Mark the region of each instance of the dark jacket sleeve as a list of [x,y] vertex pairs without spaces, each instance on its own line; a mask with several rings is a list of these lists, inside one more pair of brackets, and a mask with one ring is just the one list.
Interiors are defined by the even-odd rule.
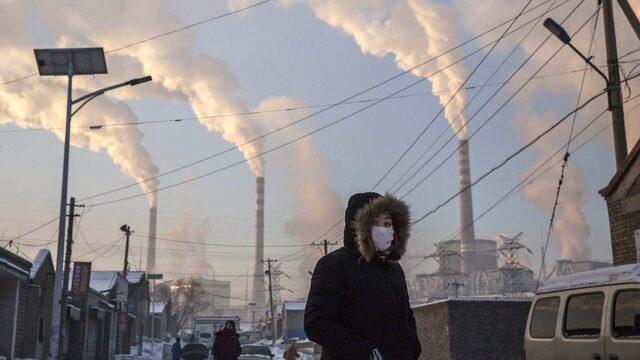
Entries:
[[216,334],[214,334],[214,339],[211,352],[215,359],[219,354],[219,342],[218,335]]
[[[412,342],[414,345],[415,359],[419,358],[422,351],[421,345],[417,333],[417,329],[416,322],[413,310],[410,305],[410,301],[407,301],[406,305],[408,312],[408,316],[410,331],[412,335]],[[402,274],[403,280],[406,284],[404,272],[400,266]],[[405,287],[405,291],[407,291],[406,286]],[[408,300],[408,293],[407,298]]]
[[345,306],[346,290],[346,285],[343,278],[340,274],[340,267],[333,254],[319,259],[313,274],[305,311],[304,322],[304,329],[309,339],[321,345],[323,349],[337,359],[354,360],[368,360],[373,349],[367,341],[361,338],[350,329],[344,326],[336,320],[340,315],[340,307]]
[[239,357],[242,351],[242,348],[239,340],[239,336],[236,336],[236,348],[237,356]]

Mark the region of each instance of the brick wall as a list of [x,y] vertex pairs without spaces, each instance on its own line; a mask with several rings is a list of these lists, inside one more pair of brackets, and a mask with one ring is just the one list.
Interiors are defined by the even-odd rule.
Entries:
[[414,315],[416,319],[417,332],[422,348],[422,353],[419,360],[434,359],[450,360],[449,335],[449,318],[448,305],[445,301],[438,303],[424,306],[414,309]]
[[[0,356],[4,356],[10,359],[13,331],[15,308],[16,286],[16,279],[0,278],[0,305],[0,340]],[[21,285],[18,307],[18,314],[16,332],[15,355],[21,356],[20,351],[24,337],[27,293],[28,289],[26,281],[20,281]]]
[[462,299],[460,300],[449,300],[421,306],[414,309],[420,341],[423,349],[420,359],[464,360],[479,359],[503,359],[516,360],[522,358],[524,333],[528,313],[531,301],[502,301],[482,299]]
[[637,262],[635,245],[634,230],[640,229],[640,211],[624,213],[622,205],[623,199],[615,201],[611,201],[607,204],[610,222],[610,228],[613,260],[614,266],[635,263]]
[[524,340],[524,333],[529,309],[531,301],[450,301],[449,306],[449,318],[451,330],[450,338],[451,346],[452,359],[508,359],[513,360],[522,359]]

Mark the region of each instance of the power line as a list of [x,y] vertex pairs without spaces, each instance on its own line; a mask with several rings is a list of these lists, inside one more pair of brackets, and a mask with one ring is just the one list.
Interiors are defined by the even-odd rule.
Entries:
[[449,98],[417,136],[404,151],[395,161],[392,165],[377,182],[374,186],[375,189],[397,166],[424,135],[433,124],[445,110],[479,68],[490,55],[500,42],[507,34],[511,28],[517,21],[529,5],[532,0],[529,0],[518,14],[511,22],[501,35],[492,45],[473,69],[465,78],[463,82],[458,86],[456,90]]
[[[425,65],[487,34],[512,20],[510,19],[493,28],[471,38],[419,64],[371,86],[359,92],[329,106],[290,123],[284,126],[273,130],[235,146],[232,146],[224,150],[195,161],[166,172],[123,186],[107,191],[89,196],[79,200],[83,201],[91,199],[135,186],[184,169],[222,155],[239,148],[259,140],[274,133],[278,132],[331,109],[339,105],[352,100],[370,91],[388,83],[411,72],[416,69]],[[493,41],[481,47],[458,60],[446,66],[427,76],[428,77],[432,76],[446,69],[492,45]],[[361,109],[339,120],[338,122],[343,120],[369,108],[398,94],[416,84],[414,84],[404,89],[384,98],[378,99],[371,105]],[[533,21],[530,20],[519,27],[508,33],[509,36]],[[565,0],[554,8],[558,8],[570,0]],[[538,5],[531,9],[532,10],[542,5]],[[543,4],[552,0],[546,0]]]
[[[482,33],[477,36],[470,39],[457,46],[450,49],[439,55],[438,57],[446,54],[457,49],[462,46],[480,37],[485,35],[490,32],[510,22],[517,17],[514,17]],[[529,24],[533,22],[538,21],[544,14],[530,20],[526,22],[522,25],[518,27],[513,31],[508,33],[507,35],[510,35],[523,28]],[[340,224],[343,220],[341,217],[337,222],[332,225],[324,234],[315,239],[312,243],[322,238],[334,228]],[[555,10],[568,2],[566,0],[554,7],[545,11],[545,13]],[[527,13],[551,1],[551,0],[540,3],[524,13]],[[481,50],[492,45],[493,43],[499,41],[497,40],[493,41],[481,47],[479,50]],[[381,179],[372,187],[371,191],[383,180]],[[466,56],[462,59],[474,54],[475,52]],[[383,177],[387,176],[386,172]],[[573,13],[574,9],[571,13]]]
[[[139,45],[148,42],[186,30],[212,21],[221,19],[247,10],[254,8],[271,1],[272,0],[263,0],[244,7],[218,15],[214,17],[206,19],[169,31],[162,33],[137,41],[106,51],[105,54],[108,54]],[[0,86],[11,84],[34,77],[39,73],[32,73],[12,80],[1,82]]]
[[[310,109],[323,108],[333,106],[341,106],[374,102],[381,98],[367,98],[360,100],[355,100],[338,103],[308,105],[304,106],[289,107],[224,114],[218,114],[198,116],[188,116],[165,119],[127,122],[80,125],[72,126],[71,129],[87,129],[98,130],[102,128],[147,125],[170,123],[176,123],[181,124],[186,122],[205,119],[247,116],[283,112],[292,112]],[[30,127],[26,128],[0,130],[0,134],[7,133],[20,133],[61,130],[65,127]],[[490,82],[479,85],[471,85],[463,87],[462,90],[482,90],[487,87],[527,81],[529,79],[513,79],[509,81],[495,82]],[[530,80],[540,80],[567,75],[593,71],[589,68],[587,69],[577,69],[537,76],[534,77]],[[391,97],[388,99],[404,99],[429,95],[435,95],[443,93],[450,93],[450,90],[441,90],[439,91],[433,91],[419,92]],[[640,59],[633,59],[635,60],[620,63],[639,63]],[[599,65],[598,67],[604,68],[608,65]]]
[[[452,239],[463,231],[472,226],[499,205],[505,201],[523,188],[534,183],[539,178],[547,173],[563,160],[561,159],[557,161],[543,171],[536,175],[536,173],[548,163],[565,148],[566,144],[562,144],[558,149],[506,193],[482,213],[474,218],[472,222],[463,228],[456,230],[445,237],[441,241],[446,241]],[[574,149],[574,153],[578,151],[613,125],[610,123],[605,126],[593,134]],[[573,136],[572,140],[574,140],[583,133],[606,113],[608,110],[604,109],[585,126]],[[634,107],[625,112],[629,114],[640,106],[640,101]],[[434,245],[434,244],[417,252],[418,254],[422,254]],[[406,272],[408,273],[425,261],[423,260],[415,265]],[[626,103],[640,97],[640,94],[624,102]]]
[[[549,7],[528,30],[524,36],[519,41],[511,50],[509,54],[503,58],[501,62],[480,87],[478,91],[466,103],[456,116],[454,120],[465,120],[462,116],[469,106],[491,81],[521,46],[523,42],[527,39],[540,22],[540,21],[549,11],[555,3],[555,0]],[[418,164],[431,149],[444,135],[450,127],[448,123],[438,136],[401,175],[389,188],[389,191],[396,193],[417,174],[419,170],[412,175],[400,186],[396,190],[392,190],[406,175],[410,171]],[[506,83],[510,82],[510,79],[516,74],[514,73],[508,80],[504,81],[501,87],[495,93],[499,92]],[[462,127],[467,127],[468,120]],[[450,139],[444,144],[446,145],[452,139]],[[456,136],[455,133],[452,138]],[[527,59],[525,63],[529,60]],[[422,167],[426,165],[425,163]]]
[[[174,239],[162,237],[155,237],[155,239],[170,242],[192,244],[208,246],[229,247],[251,248],[255,248],[255,245],[224,244],[220,243],[199,242],[195,241],[181,240]],[[264,247],[279,248],[302,247],[306,247],[309,245],[297,244],[284,244],[280,245],[264,245]],[[137,237],[148,239],[150,237],[146,235],[132,234],[132,236]]]
[[[481,124],[478,128],[473,131],[471,135],[467,137],[467,141],[474,137],[484,126],[496,117],[498,113],[504,109],[508,103],[518,95],[529,83],[529,80],[523,84],[512,94],[486,119]],[[458,151],[462,145],[462,143],[431,171],[401,196],[402,200],[428,179]],[[403,187],[425,167],[438,154],[444,149],[447,144],[459,134],[460,128],[424,163],[398,188],[398,190]],[[508,80],[510,79],[526,65],[551,37],[549,34],[525,60],[509,77]],[[466,122],[464,126],[474,119],[495,96],[502,90],[502,86],[494,92],[472,115]],[[530,78],[537,75],[564,47],[563,43],[533,74]],[[574,14],[577,9],[582,5],[584,1],[582,1],[562,20],[561,24]],[[591,19],[595,13],[572,34],[577,34]]]
[[594,100],[598,98],[606,92],[605,90],[599,92],[574,110],[570,112],[534,138],[514,153],[510,155],[494,167],[467,186],[462,189],[434,208],[416,220],[412,221],[412,225],[420,222],[440,209],[458,196],[463,192],[471,188],[497,170],[504,166],[511,160],[535,143],[554,129],[575,112],[579,111]]
[[[559,202],[559,198],[565,176],[565,172],[569,157],[570,157],[570,145],[575,122],[577,117],[577,111],[573,117],[569,134],[569,138],[566,145],[566,148],[561,167],[561,170],[556,191],[548,228],[542,255],[542,264],[544,264],[545,257],[553,227],[556,212]],[[601,6],[599,3],[597,9],[597,14],[594,21],[594,26],[592,31],[591,38],[587,54],[589,57],[591,54],[592,48],[595,37],[595,34],[598,21],[598,17]],[[586,73],[583,73],[579,90],[576,102],[577,107],[581,99],[583,88],[585,83]],[[537,279],[536,288],[539,286],[541,277],[542,276],[543,266],[541,265]],[[588,65],[589,64],[585,64],[585,70]]]

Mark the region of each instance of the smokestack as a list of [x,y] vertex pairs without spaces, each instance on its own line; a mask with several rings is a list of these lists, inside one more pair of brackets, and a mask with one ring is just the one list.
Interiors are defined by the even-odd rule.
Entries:
[[147,254],[147,265],[146,272],[152,274],[155,269],[156,247],[156,237],[157,215],[157,206],[154,200],[154,204],[150,208],[149,218],[149,222]]
[[256,179],[257,192],[256,195],[256,233],[255,256],[255,269],[253,281],[253,287],[254,301],[259,309],[264,309],[265,305],[264,268],[263,259],[264,261],[264,185],[265,181],[264,177],[260,176]]
[[474,263],[475,251],[475,235],[473,223],[473,211],[470,175],[469,148],[468,143],[468,139],[461,139],[459,150],[459,184],[461,190],[467,188],[460,194],[460,216],[461,238],[460,244],[461,270],[462,274],[471,274],[475,269]]

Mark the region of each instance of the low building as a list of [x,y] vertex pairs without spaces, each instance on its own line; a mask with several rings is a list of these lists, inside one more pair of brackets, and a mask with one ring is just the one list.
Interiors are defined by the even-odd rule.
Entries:
[[419,359],[444,359],[448,360],[477,359],[522,359],[524,334],[529,308],[531,304],[531,299],[483,298],[452,298],[425,304],[412,306],[415,316],[418,335],[423,351]]
[[146,320],[149,316],[150,293],[149,288],[149,284],[145,272],[139,271],[132,271],[127,273],[128,289],[128,311],[134,318],[132,330],[131,345],[137,345],[142,341],[145,328],[151,324],[146,324]]
[[115,309],[115,323],[112,331],[115,337],[112,341],[111,346],[114,354],[129,354],[130,349],[129,346],[131,341],[134,316],[129,314],[127,304],[129,284],[120,271],[91,271],[90,288],[105,296],[108,302],[114,305]]
[[30,273],[32,262],[3,248],[0,248],[0,290],[0,333],[0,355],[10,359],[17,357],[23,357],[23,353],[25,336],[25,326],[27,322],[27,304],[30,293],[29,287]]
[[45,249],[41,249],[37,254],[33,261],[30,271],[29,290],[29,297],[27,301],[27,309],[25,329],[25,336],[23,340],[23,357],[38,359],[46,359],[49,349],[49,343],[51,328],[51,313],[53,302],[53,293],[55,274],[53,263],[49,250]]
[[176,337],[175,322],[175,317],[172,311],[172,305],[171,300],[167,302],[151,302],[149,310],[149,320],[147,321],[150,325],[146,329],[145,335],[157,339],[164,339],[168,337]]
[[617,171],[607,186],[599,191],[606,200],[609,217],[613,262],[615,266],[640,262],[640,163],[639,159],[640,151],[640,140],[628,155],[623,166]]
[[284,301],[282,305],[282,337],[284,340],[295,338],[302,340],[308,338],[304,330],[304,313],[306,302],[302,301]]

